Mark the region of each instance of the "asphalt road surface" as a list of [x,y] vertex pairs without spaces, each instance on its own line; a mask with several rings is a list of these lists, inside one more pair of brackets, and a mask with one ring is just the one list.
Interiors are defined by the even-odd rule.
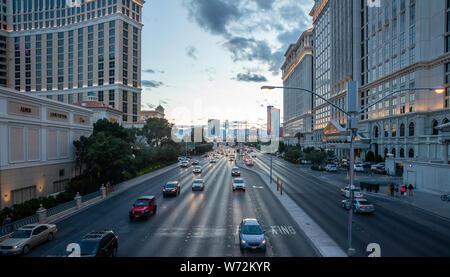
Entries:
[[[352,245],[356,250],[356,256],[368,256],[366,249],[369,243],[378,243],[381,248],[381,256],[386,257],[390,256],[401,257],[435,257],[450,256],[450,221],[440,217],[410,207],[401,203],[397,203],[387,200],[374,199],[369,196],[368,200],[375,204],[376,209],[374,215],[353,215],[353,241]],[[273,162],[273,176],[279,176],[283,184],[283,190],[319,224],[344,250],[348,249],[348,212],[339,205],[344,198],[340,193],[340,188],[314,176],[315,172],[311,171],[308,175],[299,170],[299,166],[274,157]],[[262,167],[269,173],[270,163],[270,155],[258,153],[255,162],[255,167]]]
[[[54,240],[32,249],[27,256],[36,257],[57,257],[67,255],[66,248],[68,244],[79,241],[83,236],[91,231],[109,229],[114,231],[119,237],[118,257],[200,257],[279,256],[288,257],[317,256],[317,252],[311,247],[307,239],[281,204],[263,184],[259,176],[248,170],[243,170],[242,175],[246,183],[247,192],[233,192],[231,186],[232,177],[230,172],[235,162],[230,162],[224,157],[215,164],[209,164],[209,160],[201,159],[200,163],[203,167],[203,174],[196,176],[192,173],[192,168],[176,168],[91,207],[57,223],[58,231]],[[267,243],[267,252],[250,251],[240,252],[237,228],[241,220],[249,217],[258,219],[266,231]],[[128,213],[136,199],[144,195],[155,195],[158,207],[156,214],[146,220],[130,222]],[[162,186],[170,180],[179,180],[181,185],[181,192],[178,197],[162,198]],[[205,190],[201,192],[192,192],[191,187],[193,179],[202,177],[206,181]]]

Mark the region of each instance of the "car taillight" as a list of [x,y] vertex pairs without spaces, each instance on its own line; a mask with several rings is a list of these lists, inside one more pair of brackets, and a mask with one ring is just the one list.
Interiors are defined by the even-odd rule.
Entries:
[[364,209],[364,206],[361,206],[361,209]]
[[120,237],[116,236],[116,240],[120,239],[118,238]]

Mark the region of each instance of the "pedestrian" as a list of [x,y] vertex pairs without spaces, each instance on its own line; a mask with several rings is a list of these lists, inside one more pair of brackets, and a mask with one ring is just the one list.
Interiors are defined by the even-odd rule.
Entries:
[[109,185],[110,187],[111,192],[115,191],[114,190],[114,185],[110,183]]
[[395,193],[396,197],[398,197],[399,189],[398,190],[398,185],[395,185]]
[[401,194],[402,198],[405,196],[406,192],[406,185],[403,185],[401,188]]
[[409,196],[413,196],[413,190],[414,188],[411,183],[408,187],[409,192]]
[[8,215],[10,214],[7,214],[3,221],[3,225],[6,225],[11,223],[12,222],[12,218]]
[[393,198],[395,195],[394,194],[395,186],[392,184],[390,187],[390,194]]

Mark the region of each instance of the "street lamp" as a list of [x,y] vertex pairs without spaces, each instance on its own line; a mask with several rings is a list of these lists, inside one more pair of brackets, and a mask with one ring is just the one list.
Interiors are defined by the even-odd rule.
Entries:
[[[356,82],[350,80],[347,84],[347,101],[348,111],[344,110],[327,99],[311,90],[297,87],[281,86],[262,86],[261,91],[270,91],[276,89],[289,89],[307,92],[323,100],[335,108],[348,116],[347,125],[347,129],[350,133],[350,181],[349,194],[350,205],[353,204],[354,174],[354,142],[358,129],[358,115],[368,110],[368,109],[389,97],[402,92],[409,91],[430,91],[440,95],[445,92],[447,88],[410,88],[397,90],[383,97],[366,107],[358,111],[356,108],[358,92]],[[352,256],[356,250],[352,248],[352,208],[349,209],[348,230],[348,255]]]

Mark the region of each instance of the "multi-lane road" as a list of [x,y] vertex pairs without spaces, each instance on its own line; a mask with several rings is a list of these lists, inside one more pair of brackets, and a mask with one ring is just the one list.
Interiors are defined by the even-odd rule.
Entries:
[[[192,168],[176,168],[132,188],[97,204],[57,223],[58,231],[54,240],[31,250],[28,256],[35,257],[46,257],[67,255],[66,249],[67,245],[78,241],[90,231],[111,229],[119,236],[119,247],[117,255],[124,257],[204,257],[274,256],[291,257],[317,256],[317,253],[297,225],[274,195],[262,184],[259,176],[248,170],[242,170],[242,177],[246,183],[246,192],[233,192],[231,187],[232,177],[230,172],[235,163],[229,161],[223,156],[216,164],[209,164],[209,160],[200,159],[200,163],[203,167],[203,174],[196,176],[192,173]],[[258,219],[266,231],[267,243],[267,252],[239,251],[238,226],[241,220],[249,217]],[[128,213],[136,199],[144,195],[155,195],[158,207],[157,213],[146,221],[129,221]],[[179,196],[171,198],[162,198],[162,186],[170,180],[178,180],[181,185],[181,192]],[[191,186],[194,178],[203,178],[206,182],[205,190],[193,192]]]
[[[381,256],[391,256],[402,257],[406,256],[419,257],[434,256],[432,257],[450,256],[450,221],[438,216],[418,210],[401,203],[367,197],[377,207],[374,215],[359,215],[353,216],[353,246],[356,250],[356,256],[367,256],[366,248],[369,243],[378,243],[381,248]],[[340,194],[340,188],[325,181],[310,170],[305,170],[305,167],[289,163],[281,159],[273,158],[273,176],[278,176],[284,185],[283,190],[321,226],[323,230],[335,240],[342,249],[348,249],[348,212],[339,206],[343,198]],[[268,173],[270,166],[270,155],[257,153],[256,166]]]

